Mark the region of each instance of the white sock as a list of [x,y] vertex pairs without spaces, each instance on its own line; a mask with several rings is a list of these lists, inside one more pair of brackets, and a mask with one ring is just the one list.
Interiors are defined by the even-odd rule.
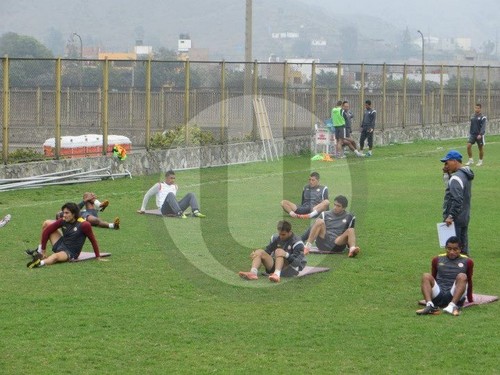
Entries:
[[97,199],[95,199],[94,202],[95,209],[99,210],[98,209],[100,208],[101,202]]
[[39,244],[37,250],[37,252],[41,254],[42,252],[42,248],[41,244]]
[[46,263],[42,260],[39,265],[40,266],[44,266],[45,264]]
[[453,308],[457,307],[456,306],[453,302],[450,302],[448,306],[451,306]]
[[426,306],[429,306],[434,307],[434,305],[432,301],[427,301],[426,304]]
[[319,213],[315,210],[313,210],[309,215],[310,218],[312,218],[318,214]]
[[256,268],[251,268],[251,271],[250,272],[256,275],[258,275],[258,269]]
[[278,276],[280,276],[281,272],[281,270],[275,270],[274,273],[275,274]]
[[114,229],[114,223],[109,223],[109,227],[110,229]]

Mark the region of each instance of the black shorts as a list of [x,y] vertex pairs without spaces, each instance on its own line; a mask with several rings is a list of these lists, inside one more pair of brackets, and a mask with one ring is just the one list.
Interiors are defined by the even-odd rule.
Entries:
[[68,255],[68,260],[73,260],[78,258],[80,253],[81,252],[73,252],[66,247],[63,241],[63,236],[56,241],[52,248],[53,253],[64,252]]
[[[443,291],[441,290],[439,294],[431,300],[435,306],[441,307],[445,307],[452,301],[453,297],[450,291]],[[465,301],[465,297],[464,297],[456,304],[460,307],[463,306],[463,305]]]
[[346,127],[344,126],[337,126],[339,127],[335,127],[335,138],[338,140],[343,139],[347,137],[346,131]]
[[469,136],[468,143],[473,144],[477,143],[479,145],[477,146],[482,146],[484,143],[484,135],[478,140],[477,138],[478,134],[472,134]]
[[339,245],[335,244],[335,239],[337,239],[332,236],[328,236],[328,234],[325,238],[317,237],[315,242],[319,250],[325,251],[329,251],[341,253],[345,251],[347,246],[348,245]]
[[296,210],[295,211],[296,214],[308,214],[312,212],[312,207],[308,204],[304,204],[306,205],[298,205]]

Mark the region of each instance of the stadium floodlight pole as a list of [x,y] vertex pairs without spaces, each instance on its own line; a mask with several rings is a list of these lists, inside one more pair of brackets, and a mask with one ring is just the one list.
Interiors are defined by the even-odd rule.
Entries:
[[421,37],[422,45],[421,72],[422,83],[421,88],[422,86],[421,99],[421,121],[423,127],[425,124],[425,44],[424,37],[423,33],[419,30],[417,30]]

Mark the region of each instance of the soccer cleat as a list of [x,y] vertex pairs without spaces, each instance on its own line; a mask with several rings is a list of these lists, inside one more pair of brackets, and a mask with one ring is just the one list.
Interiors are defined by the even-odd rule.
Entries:
[[349,257],[356,257],[360,251],[360,248],[358,247],[351,247],[349,250],[348,258]]
[[465,165],[468,166],[472,165],[474,162],[472,158],[471,157]]
[[30,256],[33,257],[38,253],[38,249],[31,250],[27,249],[26,251],[25,249],[25,253]]
[[185,219],[188,217],[183,213],[179,215],[177,215],[177,218],[181,219]]
[[102,212],[108,207],[109,203],[109,201],[107,200],[105,200],[101,202],[100,206],[99,211]]
[[372,156],[372,151],[369,151],[365,153],[365,156],[368,157]]
[[9,214],[7,214],[0,222],[0,227],[4,227],[11,219],[11,215]]
[[420,309],[416,311],[416,314],[419,315],[438,315],[441,313],[439,309],[439,308],[436,307],[431,305],[427,305],[422,309]]
[[120,221],[119,217],[116,217],[113,222],[114,226],[114,228],[112,229],[119,230],[120,228]]
[[199,211],[197,210],[192,213],[192,215],[195,217],[200,218],[204,218],[207,216],[203,214]]
[[257,280],[258,278],[258,276],[252,272],[245,272],[241,271],[240,273],[239,271],[239,275],[242,279],[251,280]]
[[278,274],[272,273],[274,274],[269,275],[269,280],[272,282],[279,283],[280,281],[280,276],[276,275]]
[[477,164],[475,165],[478,166],[482,166],[483,164],[482,160],[479,160]]
[[37,257],[38,258],[35,258],[31,261],[27,263],[27,267],[31,269],[34,268],[39,267],[41,262],[41,259]]
[[297,216],[295,217],[302,219],[310,219],[310,218],[309,214],[297,214]]
[[443,309],[444,312],[451,315],[455,316],[459,316],[460,315],[460,311],[458,307],[455,304],[451,303],[449,305]]

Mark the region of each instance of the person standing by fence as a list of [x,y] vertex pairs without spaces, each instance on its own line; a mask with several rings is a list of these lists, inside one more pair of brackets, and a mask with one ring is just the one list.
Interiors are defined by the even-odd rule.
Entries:
[[369,150],[366,154],[366,156],[372,156],[373,140],[373,134],[375,126],[376,116],[376,112],[371,106],[372,104],[370,100],[365,100],[365,109],[361,125],[360,146],[360,151],[363,151],[364,147],[365,140],[367,140]]
[[478,162],[475,166],[481,166],[483,163],[484,150],[483,149],[485,142],[484,138],[486,126],[487,118],[481,113],[482,107],[480,103],[475,104],[475,112],[471,119],[469,134],[469,137],[467,145],[467,151],[469,159],[466,165],[469,166],[473,164],[472,145],[476,142],[478,147],[479,153],[479,158]]

